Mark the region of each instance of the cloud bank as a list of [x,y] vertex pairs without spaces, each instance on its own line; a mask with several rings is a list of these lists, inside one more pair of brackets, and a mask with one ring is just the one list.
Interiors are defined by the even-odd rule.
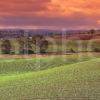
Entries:
[[1,28],[6,27],[14,27],[37,28],[56,28],[54,27],[61,28],[67,28],[69,29],[73,28],[77,29],[86,28],[99,28],[100,26],[100,1],[98,0],[1,0],[0,3],[0,26]]

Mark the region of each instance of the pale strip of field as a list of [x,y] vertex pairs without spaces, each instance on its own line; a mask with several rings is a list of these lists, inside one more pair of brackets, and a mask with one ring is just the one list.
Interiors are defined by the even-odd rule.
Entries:
[[78,53],[72,53],[60,54],[62,53],[58,54],[41,54],[43,55],[39,54],[35,54],[25,55],[16,55],[4,54],[0,54],[0,59],[27,59],[31,58],[29,59],[34,58],[39,58],[43,57],[41,58],[46,57],[60,56],[67,56],[71,55],[82,56],[80,55],[84,56],[85,56],[85,55],[89,57],[89,56],[100,57],[100,53],[98,52],[80,52]]

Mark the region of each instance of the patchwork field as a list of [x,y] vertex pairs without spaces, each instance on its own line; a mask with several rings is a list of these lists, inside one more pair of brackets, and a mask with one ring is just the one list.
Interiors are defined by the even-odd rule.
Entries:
[[0,100],[100,100],[100,58],[95,58],[97,57],[90,58],[86,56],[82,56],[81,60],[80,58],[79,60],[77,55],[67,55],[65,56],[53,56],[29,59],[3,59],[0,60]]

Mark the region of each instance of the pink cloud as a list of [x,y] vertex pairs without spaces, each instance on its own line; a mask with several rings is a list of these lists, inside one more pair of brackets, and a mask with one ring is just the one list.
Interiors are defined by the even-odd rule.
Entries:
[[99,27],[100,23],[99,24],[100,16],[100,1],[98,0],[90,0],[92,1],[86,0],[1,0],[0,3],[0,26],[4,26],[9,25],[13,26],[14,25],[19,26],[23,25],[21,26],[37,26],[41,27],[45,26],[52,27],[50,26],[61,27],[77,27],[77,28],[81,26],[82,27]]

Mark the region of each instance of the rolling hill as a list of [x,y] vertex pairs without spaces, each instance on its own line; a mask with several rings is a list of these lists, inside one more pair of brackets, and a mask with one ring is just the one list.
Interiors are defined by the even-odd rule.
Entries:
[[78,62],[77,63],[61,65],[60,67],[55,66],[55,68],[43,70],[35,72],[36,71],[31,72],[27,72],[21,73],[20,74],[14,73],[11,75],[8,74],[4,75],[0,75],[0,100],[100,100],[100,58],[96,58],[88,61]]

